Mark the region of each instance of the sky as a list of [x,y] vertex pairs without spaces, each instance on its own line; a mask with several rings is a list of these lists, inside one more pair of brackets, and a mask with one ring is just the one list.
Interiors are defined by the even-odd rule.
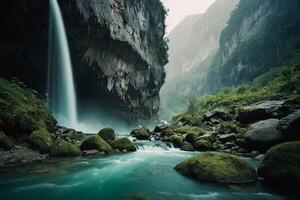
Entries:
[[169,9],[167,20],[166,22],[167,26],[167,33],[168,33],[180,23],[186,16],[195,14],[204,13],[207,9],[215,0],[161,0],[161,1],[167,9]]

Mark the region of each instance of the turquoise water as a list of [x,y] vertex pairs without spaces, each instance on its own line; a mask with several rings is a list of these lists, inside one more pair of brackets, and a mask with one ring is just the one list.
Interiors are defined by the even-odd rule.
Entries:
[[[180,161],[196,154],[177,150],[145,145],[134,153],[115,155],[109,157],[99,158],[81,158],[58,160],[51,160],[42,163],[15,169],[6,170],[6,173],[2,174],[0,180],[0,199],[12,199],[33,200],[37,199],[50,200],[70,199],[75,200],[89,200],[93,199],[106,200],[147,199],[160,200],[164,199],[181,200],[195,200],[199,199],[215,200],[219,199],[226,200],[238,199],[249,200],[263,199],[272,200],[289,199],[286,197],[275,193],[269,189],[265,188],[259,183],[240,186],[234,185],[215,184],[203,182],[200,183],[182,176],[172,169]],[[252,164],[257,165],[257,162],[251,161]]]

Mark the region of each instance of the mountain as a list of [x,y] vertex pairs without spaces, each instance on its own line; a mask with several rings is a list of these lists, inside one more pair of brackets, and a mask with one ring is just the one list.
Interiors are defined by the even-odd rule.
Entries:
[[241,0],[237,9],[232,14],[227,27],[224,29],[220,38],[220,48],[216,56],[208,77],[202,87],[207,87],[207,92],[214,92],[226,87],[236,86],[248,82],[265,73],[272,68],[282,65],[286,61],[293,57],[300,47],[300,16],[299,12],[300,8],[300,2],[296,0],[279,1],[275,0],[259,1],[261,0]]
[[165,68],[167,73],[166,82],[162,89],[161,94],[162,103],[160,116],[168,117],[169,115],[181,110],[185,101],[187,95],[191,90],[189,82],[191,82],[191,78],[196,72],[197,76],[195,81],[202,80],[201,77],[205,78],[207,73],[207,64],[209,60],[219,48],[219,39],[222,31],[225,27],[230,16],[231,11],[234,9],[238,2],[238,0],[217,0],[212,4],[204,14],[190,16],[185,19],[172,31],[168,37],[169,39],[169,62]]

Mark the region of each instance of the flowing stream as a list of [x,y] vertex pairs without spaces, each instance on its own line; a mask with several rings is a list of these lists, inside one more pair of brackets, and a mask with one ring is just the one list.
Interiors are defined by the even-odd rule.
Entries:
[[[8,200],[16,199],[29,200],[41,199],[46,200],[64,200],[68,199],[77,200],[89,200],[93,199],[110,200],[128,200],[132,199],[141,200],[221,200],[237,200],[241,199],[246,200],[280,200],[289,198],[281,195],[262,185],[259,181],[252,184],[241,185],[219,184],[204,182],[198,182],[180,175],[173,169],[176,164],[196,154],[191,152],[184,152],[177,149],[171,148],[162,143],[146,141],[137,143],[138,151],[133,153],[120,154],[99,158],[92,157],[88,158],[58,159],[54,159],[41,163],[12,170],[8,168],[8,172],[1,175],[0,180],[0,196]],[[258,162],[253,160],[249,160],[253,165],[257,166]]]
[[48,100],[49,104],[49,108],[54,115],[58,121],[60,125],[70,127],[74,127],[77,121],[76,100],[71,60],[70,55],[66,33],[62,16],[57,0],[49,0],[50,6],[49,48],[48,80],[48,92],[49,98]]

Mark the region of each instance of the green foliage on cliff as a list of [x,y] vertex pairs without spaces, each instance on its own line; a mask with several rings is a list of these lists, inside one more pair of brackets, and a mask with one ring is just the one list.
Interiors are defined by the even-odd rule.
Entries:
[[[219,107],[225,107],[237,112],[241,107],[254,103],[265,100],[288,99],[300,99],[300,53],[297,53],[293,58],[283,66],[275,68],[273,68],[266,73],[258,77],[251,82],[235,87],[227,88],[218,93],[213,95],[209,95],[201,98],[195,99],[188,105],[186,112],[175,117],[177,121],[183,118],[192,118],[200,115],[209,110]],[[188,109],[192,107],[194,109]]]
[[4,79],[0,78],[0,130],[4,131],[9,135],[17,137],[20,134],[29,134],[35,130],[42,128],[53,130],[56,122],[46,109],[44,102],[37,97],[36,92],[28,88],[22,83],[15,80],[10,82]]

